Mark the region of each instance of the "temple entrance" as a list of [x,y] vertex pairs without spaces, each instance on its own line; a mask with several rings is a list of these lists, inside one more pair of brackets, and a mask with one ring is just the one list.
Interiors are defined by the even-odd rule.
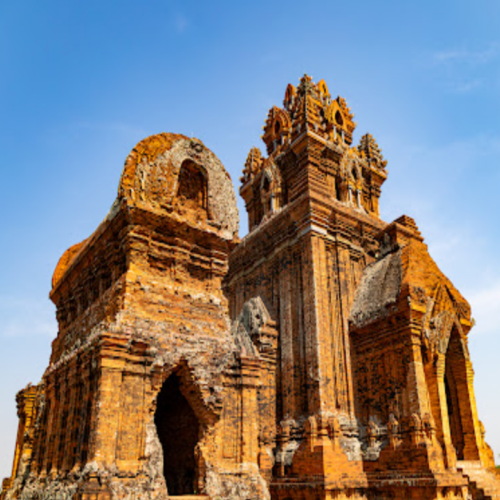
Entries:
[[178,376],[173,373],[164,383],[157,398],[157,406],[154,420],[161,445],[163,450],[164,470],[164,475],[167,485],[169,495],[181,495],[197,493],[196,489],[197,471],[195,455],[195,450],[199,437],[199,422],[190,405],[181,392]]
[[451,442],[455,449],[458,460],[479,460],[479,451],[477,446],[470,389],[468,381],[468,374],[466,352],[459,333],[454,326],[451,332],[445,360],[444,385]]
[[445,389],[447,404],[451,440],[456,452],[458,460],[464,460],[464,439],[461,421],[459,402],[456,384],[453,375],[453,371],[451,367],[451,363],[446,362],[445,379]]

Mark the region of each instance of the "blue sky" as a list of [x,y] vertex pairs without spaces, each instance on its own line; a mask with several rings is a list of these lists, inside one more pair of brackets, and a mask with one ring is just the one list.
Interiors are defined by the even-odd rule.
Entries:
[[[90,235],[105,216],[114,199],[123,163],[130,150],[145,136],[164,131],[198,137],[222,160],[236,185],[249,148],[262,145],[259,137],[269,107],[281,104],[287,83],[297,84],[304,72],[326,81],[332,94],[345,97],[357,120],[356,142],[365,131],[374,134],[388,162],[389,177],[382,190],[381,216],[389,222],[403,213],[415,218],[437,263],[472,304],[476,327],[470,332],[470,349],[474,365],[478,409],[497,459],[500,452],[499,398],[500,370],[500,239],[498,217],[500,213],[500,3],[496,0],[457,1],[394,1],[318,2],[142,1],[1,0],[0,7],[0,167],[2,174],[1,218],[2,224],[0,303],[0,478],[10,474],[17,423],[14,394],[29,382],[38,382],[48,362],[51,341],[57,332],[53,307],[48,298],[52,272],[63,250]],[[241,235],[246,234],[246,214],[240,201]]]

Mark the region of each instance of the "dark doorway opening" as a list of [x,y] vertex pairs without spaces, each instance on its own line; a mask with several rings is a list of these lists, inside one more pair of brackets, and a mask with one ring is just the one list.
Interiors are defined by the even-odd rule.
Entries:
[[[459,336],[454,330],[451,335],[445,363],[445,375],[444,379],[450,431],[452,443],[455,448],[458,460],[464,460],[464,436],[462,424],[462,418],[460,404],[459,393],[457,385],[457,373],[460,369],[463,356]],[[466,377],[464,372],[461,377]]]
[[197,474],[195,454],[195,450],[199,437],[199,422],[190,405],[181,392],[178,378],[174,373],[165,381],[158,396],[155,417],[156,428],[163,451],[164,467],[164,475],[167,485],[169,495],[180,495],[197,493],[195,484],[197,479]]

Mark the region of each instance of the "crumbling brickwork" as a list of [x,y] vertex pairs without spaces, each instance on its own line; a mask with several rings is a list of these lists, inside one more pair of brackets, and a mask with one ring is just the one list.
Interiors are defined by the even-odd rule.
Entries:
[[494,464],[476,408],[467,336],[472,325],[469,305],[433,261],[414,220],[404,215],[389,225],[379,218],[379,200],[387,166],[375,139],[368,133],[353,147],[354,117],[343,98],[332,99],[325,83],[303,76],[298,87],[287,86],[283,107],[270,109],[263,132],[268,157],[253,147],[245,164],[240,192],[246,203],[250,233],[238,241],[238,215],[232,182],[218,159],[200,141],[173,134],[160,134],[141,141],[127,158],[114,205],[91,237],[65,252],[55,269],[50,297],[56,305],[59,328],[48,367],[40,383],[22,390],[18,396],[19,428],[12,476],[4,481],[1,499],[78,499],[83,500],[190,498],[257,500],[404,500],[458,500],[500,498],[500,489],[491,469]]

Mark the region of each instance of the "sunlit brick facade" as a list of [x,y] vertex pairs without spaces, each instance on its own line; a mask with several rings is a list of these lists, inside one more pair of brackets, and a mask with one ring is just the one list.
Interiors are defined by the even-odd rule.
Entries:
[[491,468],[495,465],[477,414],[467,336],[472,325],[469,305],[433,261],[414,221],[406,215],[389,224],[379,218],[379,202],[388,167],[374,138],[367,134],[353,147],[354,117],[343,98],[332,99],[325,83],[304,76],[297,87],[287,86],[283,107],[270,109],[263,133],[267,156],[253,147],[245,164],[240,191],[248,212],[249,234],[239,241],[235,190],[222,164],[200,141],[173,134],[158,134],[139,143],[126,160],[116,202],[100,226],[87,240],[67,250],[54,272],[51,298],[56,305],[59,328],[48,367],[39,385],[24,388],[17,397],[20,421],[12,477],[5,480],[2,498],[87,500],[189,498],[253,500],[387,500],[391,499],[458,500],[500,498],[500,489]]

